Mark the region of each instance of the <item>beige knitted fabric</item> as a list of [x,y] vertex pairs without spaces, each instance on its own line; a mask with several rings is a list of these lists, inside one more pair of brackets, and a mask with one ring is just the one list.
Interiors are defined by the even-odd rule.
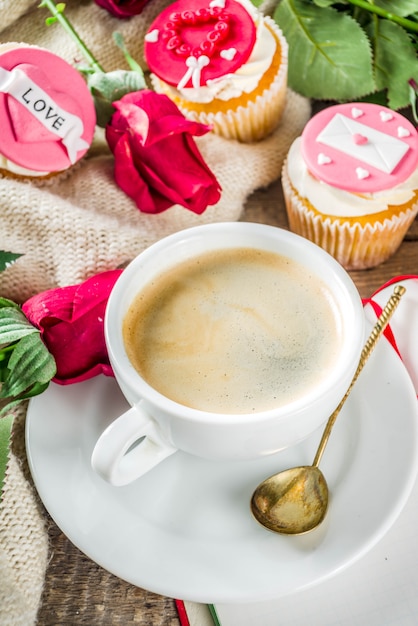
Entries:
[[[272,136],[257,144],[245,145],[209,134],[196,140],[200,150],[222,186],[222,197],[216,206],[208,207],[200,217],[177,205],[159,215],[148,215],[140,212],[132,201],[115,185],[113,177],[113,158],[103,138],[103,131],[98,128],[92,149],[84,160],[64,175],[53,177],[43,183],[30,183],[0,177],[0,249],[23,253],[23,257],[0,276],[0,294],[21,303],[34,294],[53,287],[77,283],[96,273],[122,265],[159,238],[181,229],[202,223],[239,220],[246,198],[256,189],[270,184],[279,177],[283,161],[291,142],[299,135],[310,114],[310,102],[288,90],[287,104],[281,124]],[[35,623],[47,562],[47,538],[35,490],[24,468],[24,428],[16,428],[15,445],[7,473],[4,497],[0,507],[0,626],[30,626]],[[105,69],[126,68],[124,58],[110,37],[113,31],[120,31],[132,56],[146,69],[142,54],[144,33],[153,19],[170,0],[150,0],[143,13],[129,20],[118,20],[89,0],[73,0],[67,3],[65,14]],[[82,60],[79,50],[59,24],[46,27],[44,21],[49,14],[47,10],[38,8],[39,0],[0,0],[1,27],[0,40],[3,44],[12,41],[36,44],[55,52],[74,65]]]
[[3,499],[0,504],[0,626],[30,626],[35,623],[41,593],[43,585],[48,556],[48,538],[46,533],[38,499],[30,481],[24,457],[24,422],[25,412],[21,409],[15,419],[14,428],[15,444],[11,455],[6,478]]

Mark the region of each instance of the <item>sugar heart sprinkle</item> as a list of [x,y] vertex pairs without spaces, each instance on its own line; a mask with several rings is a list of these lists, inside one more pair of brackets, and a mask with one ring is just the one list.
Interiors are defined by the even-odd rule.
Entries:
[[407,129],[401,126],[399,126],[398,129],[398,136],[399,138],[408,137],[410,136],[410,131]]
[[237,52],[236,48],[228,48],[230,49],[221,50],[220,55],[223,59],[231,61],[235,56]]
[[361,117],[364,113],[361,109],[354,107],[351,110],[352,117],[355,118]]
[[389,121],[393,119],[393,115],[390,113],[383,111],[381,111],[380,114],[381,121],[385,122]]
[[332,159],[328,156],[323,153],[319,153],[318,156],[317,161],[319,165],[321,165],[328,164],[332,162]]
[[357,167],[356,169],[356,173],[359,180],[361,180],[369,177],[370,175],[369,171],[360,167]]
[[148,32],[145,36],[145,41],[151,43],[155,43],[158,41],[159,35],[159,30],[157,29],[153,29],[152,31]]

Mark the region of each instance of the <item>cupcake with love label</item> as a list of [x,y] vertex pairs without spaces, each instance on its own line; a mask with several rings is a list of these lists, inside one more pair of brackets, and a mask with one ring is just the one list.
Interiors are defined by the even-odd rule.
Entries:
[[187,118],[212,126],[214,132],[224,137],[244,142],[253,142],[266,137],[278,126],[285,106],[287,82],[287,44],[281,31],[273,20],[263,16],[248,0],[177,0],[160,13],[151,25],[145,37],[144,55],[151,72],[152,83],[155,90],[171,98]]
[[18,178],[41,179],[67,170],[84,156],[91,144],[95,128],[96,118],[93,100],[84,80],[77,70],[60,57],[40,47],[18,43],[0,44],[0,118],[1,122],[0,143],[0,171],[2,175]]
[[329,107],[316,114],[307,124],[301,136],[293,142],[283,166],[282,183],[290,229],[316,243],[333,255],[347,269],[363,269],[373,267],[383,262],[396,252],[418,211],[418,132],[412,123],[401,114],[380,105],[365,103],[349,103]]

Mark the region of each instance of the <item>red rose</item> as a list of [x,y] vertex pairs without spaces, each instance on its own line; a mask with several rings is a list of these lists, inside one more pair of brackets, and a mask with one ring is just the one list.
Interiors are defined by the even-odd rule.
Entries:
[[105,9],[112,15],[118,18],[128,18],[141,13],[144,7],[149,0],[95,0],[96,4]]
[[104,315],[109,295],[122,270],[114,270],[99,274],[80,284],[46,291],[34,296],[25,302],[22,307],[23,312],[30,322],[41,331],[41,336],[48,350],[55,358],[57,369],[54,381],[61,384],[69,384],[88,379],[98,374],[113,375],[109,361],[104,336]]
[[116,182],[125,193],[134,200],[140,211],[148,213],[160,213],[175,204],[179,204],[200,215],[208,206],[216,203],[220,197],[220,186],[214,175],[203,159],[192,137],[209,133],[210,127],[186,119],[176,106],[167,96],[145,89],[133,93],[129,93],[113,104],[116,110],[106,128],[106,137],[115,159],[114,173]]

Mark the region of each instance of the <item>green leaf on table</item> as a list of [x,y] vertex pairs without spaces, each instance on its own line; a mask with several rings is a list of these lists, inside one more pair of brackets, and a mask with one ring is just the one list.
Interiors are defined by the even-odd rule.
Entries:
[[31,324],[19,307],[13,306],[0,307],[0,346],[12,342],[16,341],[27,335],[35,333],[39,334],[39,330]]
[[289,44],[288,71],[289,86],[295,91],[308,98],[339,100],[354,100],[375,91],[375,86],[372,69],[372,54],[369,39],[359,24],[347,14],[337,11],[333,8],[319,7],[304,0],[282,0],[274,14],[274,18],[282,30]]
[[408,81],[412,78],[418,83],[418,60],[416,52],[411,40],[405,30],[397,24],[384,19],[375,19],[368,25],[367,31],[375,52],[375,75],[376,85],[378,90],[388,89],[388,105],[393,109],[398,109],[406,107],[410,104],[410,87]]
[[14,347],[13,351],[8,361],[8,368],[9,372],[7,377],[3,382],[0,389],[0,398],[15,398],[24,394],[22,398],[30,397],[43,391],[56,372],[56,366],[54,358],[49,352],[40,337],[39,333],[22,337]]
[[14,416],[10,414],[0,419],[0,502],[1,502],[3,490],[5,473],[9,459],[10,447],[10,442],[13,422]]
[[6,269],[12,265],[22,254],[14,253],[6,251],[0,250],[0,272],[4,271]]

